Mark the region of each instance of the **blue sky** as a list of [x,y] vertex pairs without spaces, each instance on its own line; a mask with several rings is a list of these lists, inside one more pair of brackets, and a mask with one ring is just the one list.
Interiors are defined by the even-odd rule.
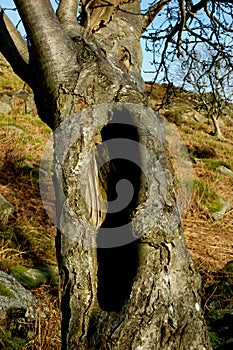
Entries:
[[[152,59],[152,55],[149,53],[145,51],[145,44],[143,40],[141,40],[141,44],[143,52],[143,59],[142,75],[144,80],[147,81],[152,80],[154,76],[152,73],[144,73],[143,71],[153,71],[153,65],[150,64],[150,60]],[[18,11],[14,11],[10,10],[5,12],[15,25],[18,24],[18,29],[24,37],[25,33],[22,23],[18,23],[20,22],[20,18],[17,12]],[[14,9],[15,7],[13,0],[0,0],[0,4],[2,8],[10,9]],[[141,5],[142,9],[146,8],[148,4],[148,0],[141,0]],[[56,4],[55,0],[51,0],[52,5],[56,8]]]

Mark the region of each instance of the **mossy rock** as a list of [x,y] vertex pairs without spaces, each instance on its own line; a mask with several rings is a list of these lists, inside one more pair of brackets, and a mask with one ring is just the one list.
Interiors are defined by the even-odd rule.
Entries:
[[42,283],[44,282],[45,284],[46,280],[42,275],[42,279],[41,280],[41,275],[36,273],[34,270],[32,273],[32,269],[20,266],[17,266],[11,269],[11,275],[12,275],[26,288],[31,288],[36,287]]
[[29,289],[44,284],[57,284],[58,282],[58,269],[55,267],[44,267],[36,269],[28,268],[21,266],[16,266],[11,269],[11,275],[13,275],[24,287]]
[[175,124],[175,125],[179,126],[184,123],[187,122],[187,117],[183,115],[182,111],[180,110],[176,110],[172,111],[167,111],[163,113],[164,117],[170,122]]
[[207,207],[210,212],[210,213],[214,213],[219,212],[222,210],[223,206],[222,201],[221,203],[221,198],[220,198],[216,196],[216,198],[212,201],[206,204]]
[[0,348],[2,349],[1,345],[4,345],[3,349],[18,349],[24,344],[24,340],[27,339],[29,334],[34,331],[34,323],[37,318],[37,301],[33,295],[27,290],[13,277],[0,270],[0,330],[3,334],[0,334]]
[[0,282],[0,295],[3,296],[14,299],[16,299],[16,297],[14,293],[5,285]]
[[0,222],[5,223],[7,222],[9,217],[13,214],[15,210],[14,206],[10,203],[0,194]]

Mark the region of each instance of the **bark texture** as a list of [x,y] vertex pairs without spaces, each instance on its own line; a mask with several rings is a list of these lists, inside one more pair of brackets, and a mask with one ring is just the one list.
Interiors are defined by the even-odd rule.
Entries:
[[[144,94],[144,84],[140,75],[142,56],[139,41],[146,22],[142,20],[138,1],[107,1],[100,0],[82,1],[80,23],[76,21],[77,4],[68,0],[61,0],[56,17],[48,0],[15,0],[29,36],[30,73],[35,73],[30,83],[34,91],[38,110],[42,119],[53,129],[59,126],[60,132],[54,134],[55,154],[55,185],[57,200],[58,235],[56,240],[61,284],[62,338],[62,349],[96,350],[101,349],[166,350],[171,349],[198,350],[211,349],[200,304],[198,293],[200,279],[185,247],[169,164],[164,147],[164,131],[158,116],[149,109]],[[111,132],[115,138],[128,138],[143,146],[147,151],[140,155],[140,147],[134,149],[139,155],[142,173],[126,163],[108,162],[108,154],[100,155],[97,147],[111,137]],[[119,215],[114,216],[106,211],[106,203],[102,198],[110,200],[114,197],[114,185],[124,175],[135,184],[136,192],[131,205]],[[102,229],[105,234],[120,223],[127,224],[128,245],[111,248],[97,248],[97,242],[101,242]],[[129,128],[119,116],[129,116],[136,127]],[[97,171],[99,158],[106,158],[106,165]],[[123,126],[113,129],[106,129],[112,121]],[[161,2],[161,7],[167,2]]]
[[[135,123],[138,127],[139,141],[149,152],[142,161],[142,167],[146,175],[146,181],[142,181],[137,206],[132,214],[131,231],[133,241],[125,247],[98,249],[96,254],[96,237],[98,239],[98,227],[94,227],[90,221],[86,204],[83,200],[83,189],[89,191],[89,176],[93,176],[92,162],[87,166],[82,159],[89,159],[95,143],[95,136],[113,116],[111,106],[99,109],[98,113],[90,114],[79,121],[75,136],[80,135],[75,147],[69,154],[62,170],[66,180],[66,197],[60,218],[61,231],[67,233],[61,236],[61,254],[59,258],[62,277],[63,334],[67,335],[63,344],[64,348],[75,349],[117,349],[210,349],[198,292],[200,280],[184,244],[179,215],[176,205],[172,178],[169,172],[169,164],[164,151],[164,130],[158,117],[149,108],[139,108],[138,105],[124,104],[124,108],[128,107],[133,118],[137,119]],[[88,136],[84,142],[81,138],[83,128],[88,130]],[[78,169],[75,175],[81,180],[73,181],[73,169]],[[110,286],[115,283],[116,292]],[[80,205],[75,205],[74,197]],[[126,273],[125,270],[129,264],[130,268]],[[154,156],[151,160],[151,151]],[[120,103],[118,109],[122,108]]]

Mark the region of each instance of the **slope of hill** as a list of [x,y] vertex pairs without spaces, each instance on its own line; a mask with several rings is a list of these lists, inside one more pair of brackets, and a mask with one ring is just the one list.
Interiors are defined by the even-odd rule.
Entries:
[[[205,118],[205,114],[197,113],[198,105],[195,93],[182,91],[175,87],[170,97],[170,101],[160,112],[167,119],[177,124],[176,128],[188,150],[193,163],[194,179],[193,196],[187,213],[183,221],[183,225],[185,233],[186,243],[193,258],[200,269],[203,265],[211,271],[216,271],[223,267],[227,262],[233,260],[233,190],[233,178],[219,173],[219,167],[225,167],[231,170],[233,169],[233,115],[231,110],[229,109],[220,122],[222,131],[225,137],[230,142],[223,142],[219,141],[212,135],[213,127],[211,121]],[[151,86],[146,86],[150,93],[150,103],[153,108],[163,100],[166,90],[166,86],[160,85],[154,85],[151,90]],[[218,221],[213,220],[212,216],[213,212],[221,209],[221,203],[219,198],[230,203],[229,207],[226,213],[222,219]]]
[[[15,266],[33,267],[56,264],[55,250],[54,246],[55,228],[51,223],[43,207],[40,197],[38,182],[38,172],[42,153],[51,131],[40,120],[32,108],[25,107],[29,90],[20,79],[15,76],[7,65],[2,65],[0,72],[0,103],[7,104],[11,107],[8,113],[0,113],[0,136],[1,148],[0,167],[1,171],[0,192],[16,209],[14,214],[7,221],[1,224],[0,241],[0,269],[8,272]],[[233,178],[218,172],[219,165],[233,171],[233,147],[231,143],[220,142],[211,135],[212,125],[195,111],[195,94],[176,91],[171,103],[161,110],[161,114],[177,124],[176,128],[190,153],[193,163],[193,168],[195,176],[191,203],[183,221],[186,243],[198,269],[203,277],[203,285],[202,294],[204,307],[208,310],[209,305],[216,295],[208,289],[211,284],[218,281],[218,276],[216,272],[223,268],[225,264],[233,260]],[[43,306],[46,305],[48,312],[48,319],[45,325],[39,325],[35,332],[37,338],[25,345],[24,349],[60,349],[60,341],[58,336],[59,320],[59,313],[57,303],[57,289],[51,286],[42,286],[32,290]],[[150,96],[152,108],[161,101],[164,93],[164,86],[155,85],[152,89]],[[227,139],[233,140],[233,123],[230,115],[226,115],[223,120],[222,131]],[[229,203],[227,211],[221,220],[214,220],[212,214],[220,210],[222,206],[220,198]]]

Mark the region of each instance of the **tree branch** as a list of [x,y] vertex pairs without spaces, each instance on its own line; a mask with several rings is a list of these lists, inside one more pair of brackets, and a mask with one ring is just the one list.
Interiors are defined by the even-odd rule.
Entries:
[[158,13],[163,9],[165,5],[171,1],[172,0],[160,0],[160,1],[151,6],[147,12],[142,16],[142,31],[144,32],[146,29],[152,22]]
[[14,71],[17,75],[31,86],[32,84],[30,71],[29,66],[29,55],[28,48],[26,44],[21,35],[4,12],[0,6],[0,50],[3,55],[11,65]]
[[186,22],[186,13],[185,9],[184,0],[179,0],[180,12],[181,19],[180,26],[178,33],[177,46],[178,53],[178,57],[182,56],[182,51],[181,47],[182,37],[183,30]]
[[74,34],[78,35],[77,34],[77,30],[82,27],[78,24],[77,19],[78,3],[80,2],[77,0],[60,0],[60,2],[57,11],[57,17],[63,29],[71,36]]
[[64,32],[54,12],[49,0],[14,0],[15,3],[23,22],[34,52],[37,68],[40,75],[40,79],[47,87],[49,92],[53,92],[60,86],[69,90],[73,88],[77,77],[77,64],[76,55],[74,52],[73,42],[69,36]]

